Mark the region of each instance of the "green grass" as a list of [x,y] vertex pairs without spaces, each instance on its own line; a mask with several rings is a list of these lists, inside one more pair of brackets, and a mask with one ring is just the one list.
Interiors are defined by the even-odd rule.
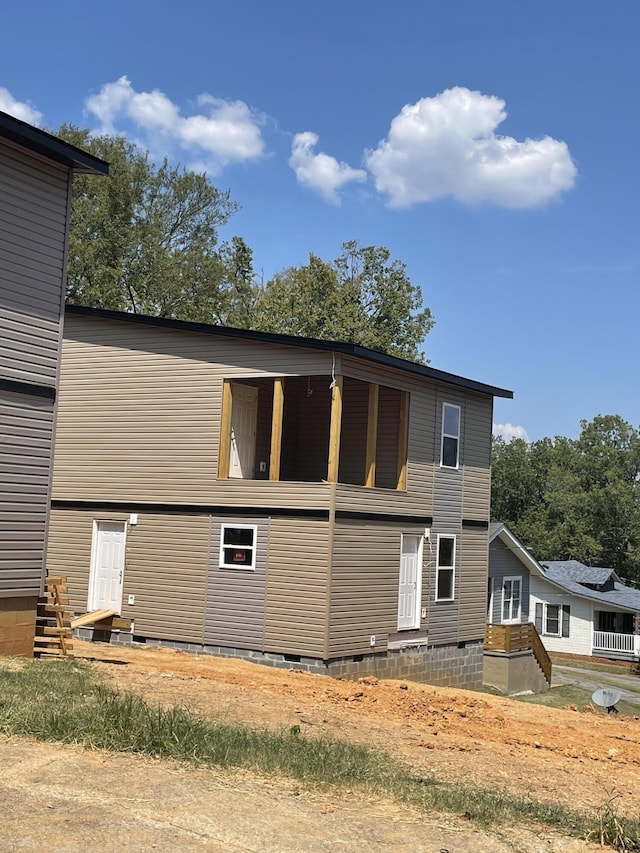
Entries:
[[[408,767],[382,751],[342,741],[302,736],[298,725],[284,731],[258,730],[212,722],[179,707],[163,708],[151,705],[137,695],[118,692],[98,681],[89,665],[70,661],[32,661],[19,668],[4,669],[0,661],[0,732],[121,752],[128,752],[208,766],[247,768],[263,774],[277,773],[309,784],[331,785],[388,797],[426,812],[448,812],[462,815],[476,823],[487,826],[524,822],[543,824],[575,836],[603,838],[606,842],[618,842],[617,850],[640,850],[640,822],[619,817],[612,807],[590,816],[553,804],[482,786],[445,782],[432,777],[418,777]],[[619,838],[626,839],[626,847],[620,846]]]
[[[585,706],[591,706],[596,709],[598,713],[607,716],[606,710],[595,707],[591,700],[592,691],[585,689],[573,684],[551,687],[548,691],[531,695],[512,696],[514,700],[527,703],[559,708],[575,705],[580,711]],[[640,708],[635,704],[622,700],[616,705],[621,715],[640,716]]]

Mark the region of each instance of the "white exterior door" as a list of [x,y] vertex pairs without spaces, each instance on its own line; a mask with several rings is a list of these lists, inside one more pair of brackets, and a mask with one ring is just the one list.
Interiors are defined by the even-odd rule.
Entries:
[[412,535],[402,535],[399,587],[398,610],[398,630],[419,628],[420,622],[422,547],[422,536]]
[[90,578],[88,610],[105,609],[121,612],[124,569],[125,561],[125,522],[114,522],[101,521],[95,522],[92,561]]
[[502,595],[502,623],[519,623],[521,619],[521,598],[522,578],[517,576],[503,578]]
[[229,467],[229,478],[237,478],[252,479],[254,475],[257,413],[258,391],[257,387],[234,384],[232,398],[231,439]]

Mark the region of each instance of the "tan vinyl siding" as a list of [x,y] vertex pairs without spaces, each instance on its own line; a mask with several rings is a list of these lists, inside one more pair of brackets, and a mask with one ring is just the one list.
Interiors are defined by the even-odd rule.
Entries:
[[328,491],[319,484],[258,481],[217,481],[218,447],[223,379],[320,371],[330,371],[330,354],[307,352],[287,347],[263,345],[174,330],[68,315],[63,352],[54,477],[54,498],[92,500],[98,495],[105,500],[216,505],[241,501],[248,506],[328,506]]
[[464,518],[488,521],[490,514],[490,483],[492,412],[493,400],[490,396],[467,393],[465,408],[465,424],[463,502],[462,514]]
[[0,393],[0,597],[39,595],[43,568],[53,424],[53,401],[19,394]]
[[458,635],[458,641],[469,641],[483,639],[485,634],[487,603],[488,561],[488,531],[465,527],[462,531],[460,547],[460,582],[459,586],[460,604],[460,617]]
[[0,140],[0,290],[0,371],[5,378],[55,387],[56,378],[63,286],[68,187],[68,170],[23,151],[10,143]]
[[[203,515],[153,514],[138,514],[138,525],[126,524],[126,561],[124,577],[122,616],[135,620],[135,634],[143,637],[203,644],[210,526],[209,516]],[[93,522],[103,520],[129,521],[129,513],[52,509],[49,535],[48,566],[50,571],[68,575],[71,606],[77,613],[85,612],[87,607],[93,530]],[[128,605],[128,595],[135,595],[135,605]]]
[[[398,614],[398,594],[402,532],[417,535],[424,533],[424,528],[407,528],[403,526],[367,524],[345,522],[336,524],[333,543],[333,563],[331,585],[330,656],[335,657],[371,653],[370,637],[376,635],[375,651],[385,650],[388,636],[397,632]],[[428,588],[423,569],[422,606],[428,601]],[[427,558],[423,552],[423,565]]]
[[270,524],[267,576],[265,647],[267,651],[301,655],[321,658],[325,657],[329,573],[328,566],[329,522],[307,519],[271,518]]
[[[205,620],[205,643],[245,649],[264,650],[266,575],[269,522],[267,518],[240,518],[233,516],[219,516],[211,518],[211,540],[206,615]],[[220,568],[220,545],[222,525],[235,525],[255,525],[257,529],[255,570]]]

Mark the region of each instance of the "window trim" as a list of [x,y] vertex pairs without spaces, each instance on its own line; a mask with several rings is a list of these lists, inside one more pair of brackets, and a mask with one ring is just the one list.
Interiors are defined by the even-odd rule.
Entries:
[[[561,604],[545,602],[543,602],[543,635],[554,637],[562,637],[562,618],[563,612]],[[558,626],[558,632],[552,632],[548,630],[548,607],[553,607],[557,608],[558,614],[557,618]]]
[[[436,545],[436,580],[434,593],[436,602],[451,602],[455,600],[455,570],[457,546],[457,536],[453,534],[438,534]],[[445,566],[440,566],[440,542],[444,539],[449,539],[453,541],[452,564]],[[441,571],[451,572],[451,597],[439,597],[438,593],[439,587],[439,580]]]
[[[443,402],[442,406],[441,435],[441,448],[440,467],[455,470],[459,469],[460,463],[460,440],[461,418],[461,406],[457,404],[447,402]],[[457,434],[445,433],[445,409],[448,407],[457,410],[458,414]],[[445,438],[456,439],[456,465],[447,465],[444,461],[444,450]]]
[[[220,569],[229,569],[239,571],[255,571],[256,567],[257,541],[257,536],[258,526],[255,524],[224,522],[220,526],[219,565]],[[225,546],[224,537],[225,529],[249,529],[253,531],[253,541],[251,546],[242,546],[247,550],[251,549],[252,555],[251,565],[226,563],[224,559],[224,552]]]
[[[521,575],[519,576],[504,576],[502,580],[501,613],[501,624],[520,624],[522,619],[522,601],[523,579]],[[513,582],[518,581],[519,585],[518,608],[518,612],[516,617],[504,618],[505,592],[505,582],[511,581],[513,590]],[[510,600],[510,602],[513,602],[513,594]],[[512,605],[510,605],[510,614],[512,610]]]

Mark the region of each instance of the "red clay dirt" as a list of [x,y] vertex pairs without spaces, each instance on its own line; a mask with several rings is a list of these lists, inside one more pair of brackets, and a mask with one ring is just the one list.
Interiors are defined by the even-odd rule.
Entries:
[[[76,657],[90,660],[101,675],[120,689],[135,691],[153,703],[181,705],[214,719],[272,728],[299,726],[304,735],[344,738],[382,748],[410,763],[417,771],[451,781],[475,782],[585,810],[594,810],[614,795],[620,813],[637,814],[636,784],[640,767],[640,720],[530,705],[486,694],[364,677],[356,682],[275,669],[251,663],[148,647],[124,647],[74,641]],[[0,814],[0,850],[74,851],[100,849],[104,853],[126,850],[286,853],[338,850],[415,851],[419,853],[580,853],[602,848],[545,830],[513,825],[480,832],[462,818],[421,814],[395,804],[349,792],[322,792],[282,779],[267,779],[245,772],[199,769],[128,755],[116,755],[0,737]]]
[[325,735],[370,744],[402,757],[420,771],[444,779],[481,783],[582,809],[601,807],[608,795],[615,795],[619,810],[636,814],[639,809],[637,782],[640,771],[640,719],[608,716],[602,713],[548,708],[482,693],[366,677],[355,682],[268,667],[242,661],[147,647],[135,648],[76,642],[75,653],[94,660],[96,668],[122,689],[136,691],[153,703],[177,704],[218,719],[244,722],[256,727],[286,728],[297,724],[307,736]]

